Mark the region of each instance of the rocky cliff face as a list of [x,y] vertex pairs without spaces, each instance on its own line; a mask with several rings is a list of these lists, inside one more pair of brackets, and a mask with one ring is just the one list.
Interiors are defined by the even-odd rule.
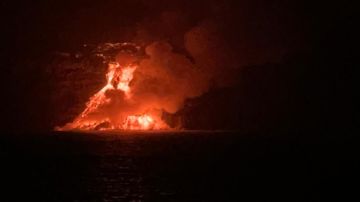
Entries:
[[49,73],[53,83],[53,90],[51,94],[51,101],[53,108],[54,123],[61,125],[65,124],[73,119],[85,109],[85,105],[89,98],[103,86],[106,82],[105,76],[107,68],[107,64],[105,64],[101,58],[94,56],[85,57],[83,56],[67,54],[56,54],[52,62],[49,66]]

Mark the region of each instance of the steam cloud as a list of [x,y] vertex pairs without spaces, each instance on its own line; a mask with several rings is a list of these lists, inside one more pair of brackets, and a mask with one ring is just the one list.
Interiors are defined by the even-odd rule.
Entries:
[[[128,100],[124,92],[116,89],[108,89],[104,94],[108,102],[103,101],[95,110],[83,117],[78,117],[77,120],[102,123],[105,120],[113,125],[122,125],[127,116],[132,115],[151,114],[155,118],[158,123],[163,121],[158,119],[161,117],[162,112],[174,113],[181,109],[186,99],[200,96],[210,88],[227,85],[231,84],[231,71],[234,67],[234,59],[226,48],[218,35],[217,29],[215,25],[209,22],[205,22],[187,31],[183,37],[183,45],[185,49],[183,52],[175,51],[170,43],[165,41],[156,41],[145,47],[145,53],[147,57],[140,60],[139,64],[133,74],[133,78],[129,84],[131,91],[131,99]],[[126,53],[120,52],[115,58],[118,64],[123,65],[130,64],[133,59]],[[70,123],[69,127],[74,128]]]
[[151,109],[153,114],[158,110],[163,110],[170,113],[174,113],[180,109],[186,99],[199,96],[208,90],[211,85],[226,85],[229,80],[227,68],[231,68],[230,61],[224,53],[227,53],[222,46],[215,34],[215,29],[211,25],[205,24],[194,28],[185,34],[185,46],[194,61],[182,54],[174,52],[172,46],[168,43],[163,41],[150,44],[144,50],[149,57],[141,61],[139,66],[134,73],[134,77],[130,85],[132,94],[132,98],[130,102],[120,97],[115,93],[109,93],[106,95],[111,97],[114,103],[110,110],[105,110],[111,112],[110,117],[122,114],[134,113],[135,114],[147,112]]

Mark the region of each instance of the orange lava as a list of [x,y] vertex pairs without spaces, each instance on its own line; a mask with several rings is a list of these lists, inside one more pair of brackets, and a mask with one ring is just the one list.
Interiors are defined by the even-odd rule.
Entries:
[[86,108],[73,122],[69,123],[62,127],[56,127],[55,130],[109,130],[113,129],[128,130],[153,130],[164,129],[169,128],[160,118],[153,114],[142,113],[138,115],[129,114],[119,121],[115,121],[111,120],[107,117],[100,116],[100,118],[92,117],[91,114],[96,113],[99,107],[103,106],[110,103],[112,100],[105,95],[108,90],[118,90],[123,92],[125,96],[124,100],[131,100],[131,89],[129,85],[133,78],[133,74],[137,68],[137,65],[122,66],[118,63],[109,63],[106,77],[107,83],[102,89],[92,96],[86,104]]
[[123,129],[124,128],[132,130],[145,130],[154,129],[155,125],[155,121],[151,116],[147,115],[132,115],[127,117],[123,125]]

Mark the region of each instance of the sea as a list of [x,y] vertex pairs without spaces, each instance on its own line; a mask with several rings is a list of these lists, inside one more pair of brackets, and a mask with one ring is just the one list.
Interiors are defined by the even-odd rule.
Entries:
[[187,131],[139,131],[127,132],[123,131],[103,132],[52,132],[45,134],[29,134],[18,136],[8,136],[2,138],[0,146],[2,190],[0,201],[71,201],[75,202],[86,201],[131,201],[135,202],[146,201],[272,201],[282,200],[291,201],[320,201],[327,198],[342,197],[338,189],[347,185],[337,183],[337,180],[346,180],[355,170],[355,153],[356,145],[347,139],[329,138],[292,133],[276,134],[260,134],[242,133],[238,131]]

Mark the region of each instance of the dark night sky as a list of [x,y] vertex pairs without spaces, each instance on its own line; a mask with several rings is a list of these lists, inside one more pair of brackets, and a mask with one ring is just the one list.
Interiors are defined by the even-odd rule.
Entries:
[[[311,80],[312,84],[321,86],[318,91],[327,91],[325,102],[337,109],[334,115],[336,120],[340,118],[335,116],[346,116],[350,122],[352,111],[351,75],[349,71],[352,65],[352,34],[354,7],[344,1],[336,3],[318,3],[303,1],[267,0],[223,1],[210,0],[197,1],[133,0],[117,1],[113,0],[97,1],[1,1],[3,30],[6,39],[2,47],[2,86],[4,90],[2,123],[8,131],[27,130],[47,130],[52,127],[49,123],[53,106],[49,102],[49,94],[53,93],[51,87],[52,83],[47,76],[46,64],[50,62],[49,55],[56,51],[75,51],[84,43],[94,44],[110,41],[136,41],[144,44],[157,40],[166,40],[179,49],[183,48],[182,40],[186,31],[204,21],[209,21],[217,25],[227,47],[241,59],[239,66],[260,65],[270,63],[285,64],[284,61],[294,58],[291,63],[302,64],[312,63],[315,69],[306,69],[306,72],[313,72],[302,77],[301,81]],[[307,84],[301,89],[305,91],[315,88]],[[146,30],[146,37],[139,34],[139,30]],[[339,112],[345,106],[347,112]],[[290,69],[289,74],[299,71]]]

